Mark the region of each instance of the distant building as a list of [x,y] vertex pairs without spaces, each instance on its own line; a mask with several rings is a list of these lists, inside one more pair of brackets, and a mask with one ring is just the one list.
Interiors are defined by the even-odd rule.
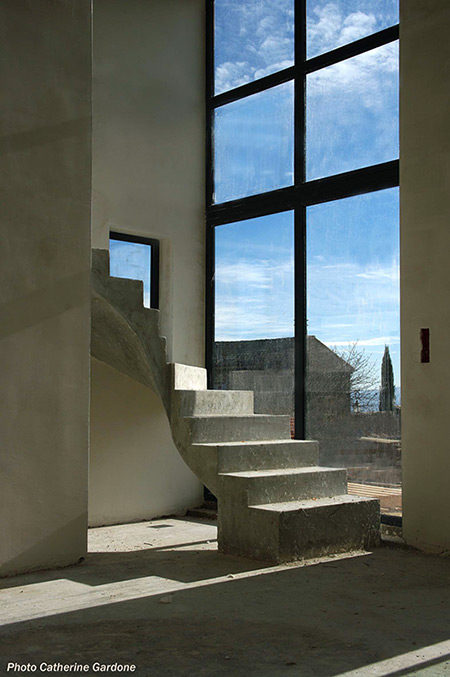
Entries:
[[[284,338],[216,342],[215,347],[214,376],[214,387],[219,389],[252,390],[255,395],[255,413],[294,414],[294,337]],[[337,417],[350,412],[350,379],[354,368],[314,336],[307,336],[307,370],[308,416]]]

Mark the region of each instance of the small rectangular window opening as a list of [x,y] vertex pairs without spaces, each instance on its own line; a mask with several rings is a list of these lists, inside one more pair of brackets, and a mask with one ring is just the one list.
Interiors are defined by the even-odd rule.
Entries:
[[110,232],[110,276],[143,281],[143,305],[147,308],[159,309],[159,240],[115,232]]

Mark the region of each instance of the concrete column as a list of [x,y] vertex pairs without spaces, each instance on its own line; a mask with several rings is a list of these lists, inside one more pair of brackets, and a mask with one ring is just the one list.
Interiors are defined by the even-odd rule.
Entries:
[[[450,441],[449,428],[450,396],[450,282],[449,263],[450,241],[450,145],[449,122],[450,100],[450,6],[447,0],[402,0],[400,26],[401,158],[401,234],[402,428],[404,537],[410,545],[433,552],[450,551]],[[420,328],[430,328],[430,363],[421,363]]]
[[1,447],[0,456],[0,575],[76,562],[86,551],[89,387],[90,270],[91,78],[91,0],[38,0],[3,0],[0,5],[0,26],[3,55],[1,62],[2,90],[0,184],[0,308],[0,368],[2,391],[0,414]]

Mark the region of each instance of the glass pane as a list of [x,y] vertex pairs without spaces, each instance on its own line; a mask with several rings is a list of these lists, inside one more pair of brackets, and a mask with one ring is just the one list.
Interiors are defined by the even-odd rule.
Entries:
[[291,66],[294,62],[294,0],[233,0],[215,0],[215,23],[214,28],[215,50],[215,95]]
[[322,177],[396,159],[399,153],[398,126],[398,41],[307,75],[306,175],[308,180]]
[[376,32],[398,23],[399,19],[399,0],[332,0],[307,0],[307,59],[318,55],[372,34]]
[[218,389],[254,390],[256,413],[288,414],[293,420],[294,364],[294,303],[293,296],[294,274],[294,221],[292,211],[216,227],[215,318],[214,386]]
[[351,493],[380,497],[383,513],[401,514],[400,359],[399,303],[399,219],[398,188],[309,207],[307,211],[307,306],[308,328],[307,351],[307,436],[320,441],[321,464],[348,467]]
[[293,184],[294,159],[293,142],[293,119],[294,97],[293,83],[289,82],[284,84],[216,109],[214,123],[214,162],[215,202],[222,202],[284,187]]
[[144,306],[150,309],[151,249],[151,245],[117,240],[110,238],[110,275],[115,277],[133,279],[142,281],[144,286]]

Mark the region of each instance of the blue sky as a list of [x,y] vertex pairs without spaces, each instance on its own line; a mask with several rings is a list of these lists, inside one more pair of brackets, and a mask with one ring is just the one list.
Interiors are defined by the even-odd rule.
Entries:
[[308,333],[315,335],[330,347],[345,347],[354,342],[372,356],[376,365],[380,365],[385,345],[389,345],[394,371],[396,386],[400,385],[399,284],[399,220],[398,189],[392,189],[311,207],[307,211],[307,267]]
[[[329,345],[343,347],[356,341],[379,365],[386,343],[390,348],[397,386],[400,382],[399,362],[398,191],[394,189],[308,208],[307,240],[308,331]],[[307,80],[307,179],[311,179],[398,158],[398,45],[393,43],[310,75]],[[293,335],[293,218],[291,212],[216,228],[216,339],[233,340]],[[218,110],[215,129],[216,159],[216,198],[218,202],[292,184],[293,106],[292,86],[288,83]],[[293,3],[289,0],[258,1],[216,0],[216,89],[217,93],[293,64],[292,29]],[[398,2],[391,0],[308,1],[308,56],[313,56],[398,22]]]
[[294,221],[292,212],[286,212],[281,214],[266,216],[235,224],[216,227],[216,272],[215,276],[216,296],[216,340],[229,340],[287,336],[294,336],[294,288],[293,281],[294,259]]
[[[317,178],[395,159],[398,155],[398,43],[394,42],[308,75],[307,81],[306,134],[306,166],[307,180]],[[292,82],[277,87],[216,109],[214,124],[215,202],[221,202],[287,186],[293,184],[293,128],[294,100]],[[251,1],[243,3],[239,0],[216,0],[216,50],[215,71],[216,91],[220,92],[292,64],[292,0]],[[314,55],[392,24],[398,19],[394,0],[341,0],[341,2],[308,2],[308,44]]]
[[[215,0],[215,93],[217,94],[293,65],[294,57],[294,47],[293,38],[294,0],[219,0]],[[398,22],[398,0],[307,0],[307,57],[312,57],[368,35]]]
[[139,280],[143,281],[144,299],[144,306],[150,308],[150,285],[151,263],[151,246],[146,244],[134,243],[111,239],[109,247],[110,251],[110,276]]

